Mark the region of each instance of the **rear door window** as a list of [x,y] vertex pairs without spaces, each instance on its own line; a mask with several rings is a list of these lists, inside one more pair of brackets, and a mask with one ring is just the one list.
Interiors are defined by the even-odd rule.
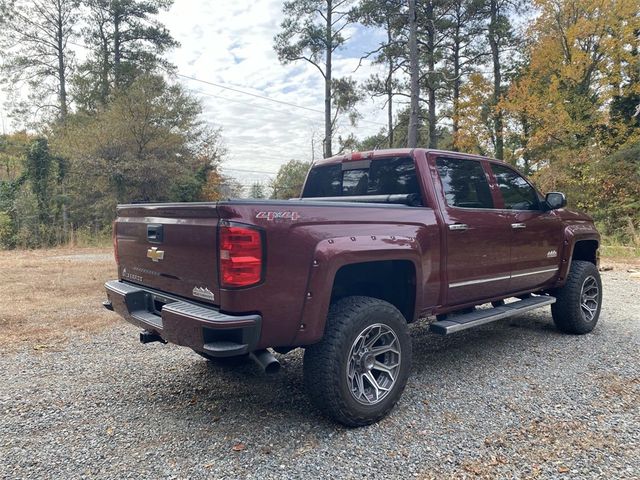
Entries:
[[492,209],[494,205],[488,180],[480,162],[475,160],[439,158],[436,161],[436,165],[442,184],[448,206],[463,208]]
[[503,198],[505,209],[520,210],[538,210],[540,206],[538,195],[534,188],[519,174],[506,166],[491,164],[491,168]]
[[362,160],[337,164],[314,167],[310,172],[303,193],[302,197],[325,197],[404,194],[420,194],[414,162],[411,157],[387,157],[373,160]]

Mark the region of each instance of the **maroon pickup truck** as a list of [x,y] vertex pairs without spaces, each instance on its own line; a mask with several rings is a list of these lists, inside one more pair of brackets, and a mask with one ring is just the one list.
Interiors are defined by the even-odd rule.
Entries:
[[207,359],[250,355],[269,373],[280,366],[268,348],[283,354],[297,347],[304,347],[304,380],[312,402],[334,419],[349,426],[367,425],[384,417],[399,399],[411,370],[412,346],[407,324],[428,317],[432,333],[446,335],[548,305],[558,330],[575,334],[589,333],[598,322],[603,291],[597,267],[599,237],[591,217],[565,208],[565,195],[555,192],[542,196],[525,177],[503,162],[466,154],[420,149],[400,149],[348,154],[315,162],[309,172],[300,198],[286,201],[258,200],[233,200],[209,203],[119,205],[114,226],[114,243],[119,279],[106,282],[107,307],[142,329],[141,342],[168,342],[189,347]]

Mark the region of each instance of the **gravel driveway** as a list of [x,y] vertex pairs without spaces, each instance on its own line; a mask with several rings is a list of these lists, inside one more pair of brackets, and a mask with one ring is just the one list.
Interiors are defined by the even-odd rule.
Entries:
[[179,347],[138,344],[136,328],[123,324],[90,338],[78,338],[59,351],[23,351],[2,354],[0,361],[0,478],[349,478],[640,478],[640,313],[640,282],[623,272],[604,272],[605,298],[600,324],[592,334],[578,337],[560,334],[553,328],[548,309],[442,338],[429,334],[425,323],[412,326],[415,356],[412,375],[397,410],[379,424],[349,431],[326,420],[311,407],[302,390],[301,353],[295,352],[281,358],[284,369],[274,377],[266,377],[249,361],[231,370],[213,366],[188,350]]

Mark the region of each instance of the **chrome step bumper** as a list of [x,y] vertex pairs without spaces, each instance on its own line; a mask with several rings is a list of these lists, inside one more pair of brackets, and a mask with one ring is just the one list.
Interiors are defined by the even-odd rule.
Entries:
[[212,356],[226,357],[247,354],[256,349],[261,331],[262,318],[259,314],[243,315],[232,315],[223,313],[214,307],[201,305],[158,291],[126,282],[115,280],[105,283],[108,300],[103,303],[104,307],[117,313],[127,321],[168,342],[189,347]]

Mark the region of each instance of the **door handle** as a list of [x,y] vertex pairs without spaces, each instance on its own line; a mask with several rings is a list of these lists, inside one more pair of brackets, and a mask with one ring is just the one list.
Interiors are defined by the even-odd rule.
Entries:
[[464,231],[469,229],[468,225],[466,224],[457,223],[455,224],[451,224],[448,226],[449,230],[454,231]]
[[512,229],[524,229],[526,228],[526,224],[524,223],[512,223],[511,225]]

